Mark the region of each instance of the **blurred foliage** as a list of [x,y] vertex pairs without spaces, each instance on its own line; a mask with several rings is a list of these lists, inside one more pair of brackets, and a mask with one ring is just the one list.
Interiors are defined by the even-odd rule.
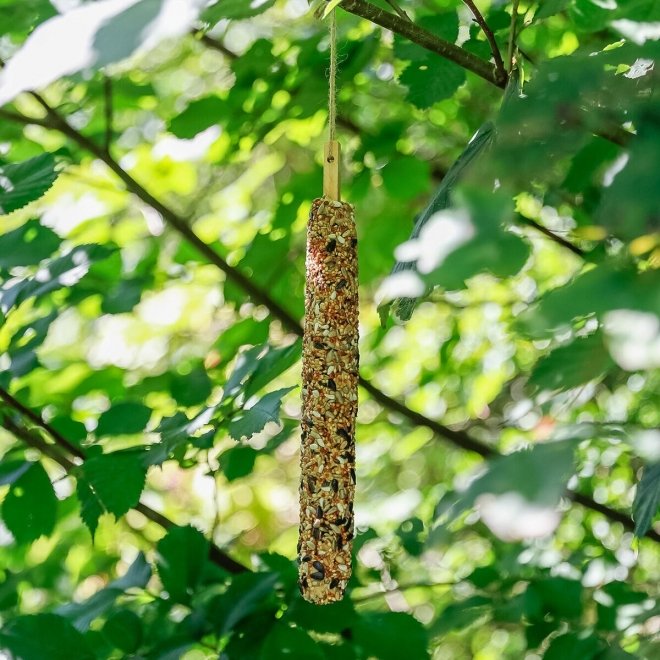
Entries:
[[[69,658],[386,659],[606,659],[658,657],[658,505],[660,501],[660,209],[657,76],[660,12],[654,0],[478,2],[506,64],[513,29],[513,69],[506,91],[410,39],[338,8],[338,129],[343,147],[343,195],[356,206],[360,258],[362,390],[357,435],[357,488],[354,572],[345,601],[319,608],[302,601],[296,583],[300,346],[296,323],[303,313],[305,224],[311,200],[320,194],[327,110],[328,25],[299,0],[1,0],[0,116],[0,649],[23,660]],[[487,63],[491,47],[466,5],[456,0],[377,5],[408,20]]]

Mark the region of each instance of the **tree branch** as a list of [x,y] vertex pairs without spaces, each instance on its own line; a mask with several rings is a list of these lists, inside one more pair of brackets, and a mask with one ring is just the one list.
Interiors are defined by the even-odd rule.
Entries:
[[113,103],[112,80],[107,74],[103,79],[104,103],[105,129],[104,150],[109,152],[111,147],[113,136]]
[[[4,390],[0,390],[0,394],[7,405],[48,433],[55,443],[51,445],[27,428],[17,423],[5,416],[2,423],[3,427],[27,445],[38,450],[62,467],[69,474],[73,476],[78,466],[61,451],[65,450],[84,460],[84,452],[77,448],[37,414],[27,408]],[[209,558],[218,566],[234,574],[248,571],[249,569],[235,560],[211,542]],[[173,521],[140,501],[134,508],[147,518],[165,529],[175,526]]]
[[[228,278],[240,287],[257,302],[265,306],[274,318],[278,319],[287,330],[302,337],[302,327],[297,320],[265,291],[253,283],[235,267],[229,265],[213,248],[202,241],[179,215],[155,198],[126,172],[120,166],[108,153],[71,126],[37,94],[33,93],[34,98],[41,104],[47,114],[46,127],[58,130],[108,165],[126,185],[128,189],[154,209],[202,255],[224,272]],[[360,385],[385,407],[400,414],[415,426],[425,426],[458,447],[476,453],[485,458],[499,455],[492,447],[473,438],[465,432],[453,430],[411,409],[384,393],[363,377],[359,379]],[[606,516],[612,520],[621,523],[628,529],[634,530],[634,523],[627,515],[599,504],[587,496],[568,491],[567,496],[582,505]],[[660,534],[651,529],[646,536],[656,541],[660,541]],[[33,123],[28,117],[22,117],[21,122],[25,124]]]
[[451,61],[498,87],[504,88],[506,81],[506,76],[503,77],[496,67],[451,42],[444,40],[412,22],[383,10],[363,0],[344,0],[340,6],[348,12],[366,19],[380,26],[407,38],[414,43]]
[[507,79],[508,76],[502,59],[501,54],[494,35],[483,16],[472,0],[463,0],[464,4],[470,9],[475,19],[485,36],[490,46],[496,68],[501,79]]

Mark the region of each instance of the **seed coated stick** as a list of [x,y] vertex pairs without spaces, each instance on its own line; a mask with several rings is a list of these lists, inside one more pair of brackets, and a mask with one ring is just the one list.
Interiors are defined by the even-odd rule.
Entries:
[[355,484],[355,423],[357,411],[358,367],[358,315],[357,240],[352,206],[338,201],[317,198],[312,205],[307,234],[305,313],[303,346],[302,433],[301,458],[299,558],[299,585],[303,597],[311,603],[323,604],[341,600],[351,572],[351,553],[353,534],[353,504]]

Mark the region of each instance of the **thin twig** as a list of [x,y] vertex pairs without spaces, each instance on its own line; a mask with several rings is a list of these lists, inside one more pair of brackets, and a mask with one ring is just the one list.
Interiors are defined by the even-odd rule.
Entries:
[[508,47],[508,53],[507,57],[508,69],[510,75],[512,71],[514,62],[514,48],[516,35],[518,11],[519,0],[513,0],[512,7],[511,22],[510,27]]
[[506,80],[508,76],[504,66],[500,51],[493,33],[483,16],[473,1],[474,0],[463,0],[464,4],[469,7],[475,19],[485,36],[490,46],[497,72],[502,80]]
[[402,19],[412,22],[410,18],[406,12],[393,0],[386,0],[386,1]]
[[60,445],[72,454],[78,458],[84,458],[84,452],[68,440],[53,427],[43,420],[41,416],[30,409],[23,404],[14,397],[4,388],[0,387],[0,397],[9,407],[14,409],[37,426],[48,433],[56,443]]

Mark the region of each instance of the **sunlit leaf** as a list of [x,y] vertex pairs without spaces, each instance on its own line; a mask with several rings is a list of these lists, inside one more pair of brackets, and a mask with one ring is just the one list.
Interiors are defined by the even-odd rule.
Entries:
[[48,535],[53,531],[56,521],[58,501],[49,477],[40,463],[31,463],[28,468],[15,478],[16,472],[21,472],[21,468],[12,469],[13,483],[2,505],[2,519],[9,530],[19,544],[28,543],[34,541],[43,535]]
[[94,536],[100,515],[105,512],[113,514],[117,518],[121,517],[137,504],[145,483],[146,472],[140,453],[132,451],[125,451],[94,456],[86,460],[80,468],[77,486],[77,494],[81,504],[81,517]]
[[[41,197],[52,185],[57,177],[54,158],[51,154],[44,154],[19,163],[0,165],[0,215],[10,213]],[[5,73],[0,71],[0,96],[2,93],[2,77]]]
[[229,423],[229,432],[232,438],[240,441],[243,437],[250,438],[255,434],[263,430],[268,422],[272,422],[279,423],[279,413],[283,396],[295,388],[295,386],[283,388],[267,394],[249,408],[245,409]]

